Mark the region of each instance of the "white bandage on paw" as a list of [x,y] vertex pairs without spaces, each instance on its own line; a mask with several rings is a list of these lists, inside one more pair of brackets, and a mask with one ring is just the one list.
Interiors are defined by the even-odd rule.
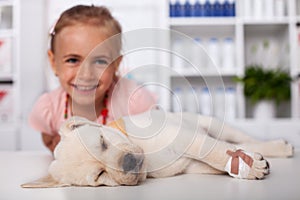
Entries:
[[227,153],[227,154],[231,156],[227,162],[226,166],[225,167],[225,171],[228,172],[229,175],[236,178],[247,178],[248,176],[253,163],[253,159],[251,158],[254,156],[241,150],[238,150],[234,152],[228,150]]

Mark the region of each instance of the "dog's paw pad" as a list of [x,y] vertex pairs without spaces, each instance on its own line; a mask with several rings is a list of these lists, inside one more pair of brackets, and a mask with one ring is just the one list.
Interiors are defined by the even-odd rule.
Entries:
[[254,176],[257,179],[261,179],[263,178],[270,173],[270,165],[268,161],[264,159],[262,155],[258,153],[254,153],[253,156],[253,164],[251,168],[250,167],[249,177],[251,180]]
[[263,160],[263,156],[262,155],[258,153],[254,153],[253,156],[254,160]]

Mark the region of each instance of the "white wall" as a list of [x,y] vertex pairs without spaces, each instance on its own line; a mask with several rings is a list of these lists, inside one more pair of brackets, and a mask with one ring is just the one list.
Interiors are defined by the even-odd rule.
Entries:
[[46,47],[47,37],[47,29],[45,26],[46,6],[45,8],[46,0],[21,0],[20,12],[20,66],[21,82],[20,86],[21,91],[20,98],[21,118],[20,139],[18,142],[18,149],[27,150],[45,149],[42,144],[41,135],[29,127],[27,122],[29,113],[38,96],[44,91],[45,85],[45,79],[44,68],[47,67],[47,51]]

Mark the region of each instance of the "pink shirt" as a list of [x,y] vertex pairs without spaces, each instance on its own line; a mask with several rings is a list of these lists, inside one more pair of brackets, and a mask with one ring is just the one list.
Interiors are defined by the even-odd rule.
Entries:
[[[107,121],[108,122],[112,121],[121,117],[133,114],[137,114],[148,110],[155,107],[156,103],[156,97],[148,91],[143,88],[139,86],[134,82],[127,79],[122,78],[117,84],[113,86],[113,89],[110,94],[108,100],[108,107],[109,111]],[[57,89],[48,93],[43,94],[37,101],[32,110],[29,117],[29,124],[36,130],[46,134],[53,135],[58,134],[58,131],[62,123],[65,121],[64,116],[66,93],[61,87]],[[101,115],[97,120],[98,123],[101,123],[102,119]],[[69,108],[68,116],[71,116]]]

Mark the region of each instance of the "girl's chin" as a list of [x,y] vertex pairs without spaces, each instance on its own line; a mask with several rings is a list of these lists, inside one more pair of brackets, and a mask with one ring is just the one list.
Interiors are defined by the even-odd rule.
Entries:
[[79,96],[77,97],[86,96],[94,96],[96,93],[96,89],[90,90],[79,90],[75,88],[73,90],[73,96],[76,96],[74,97]]
[[95,103],[95,91],[93,92],[73,92],[72,96],[72,100],[78,104],[81,105],[90,105]]

